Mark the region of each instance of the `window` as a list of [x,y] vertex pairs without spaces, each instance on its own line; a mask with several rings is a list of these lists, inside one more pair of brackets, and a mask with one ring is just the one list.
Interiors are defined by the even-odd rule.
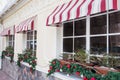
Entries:
[[90,50],[91,54],[98,54],[98,55],[102,54],[106,54],[107,48],[107,15],[105,15],[107,14],[93,17],[90,18]]
[[8,38],[8,46],[14,47],[14,35],[9,35]]
[[63,53],[67,52],[68,53],[73,53],[77,51],[79,49],[85,49],[86,41],[85,43],[86,38],[85,37],[86,25],[86,21],[87,20],[83,19],[81,20],[80,20],[72,22],[65,23],[63,29],[64,27],[63,32]]
[[37,32],[35,31],[27,31],[27,43],[26,41],[27,44],[26,49],[30,49],[34,51],[32,52],[36,54],[36,41],[37,37],[35,36],[37,36]]
[[119,56],[120,57],[120,25],[120,11],[110,11],[106,12],[99,14],[88,16],[77,20],[67,21],[63,23],[63,53],[74,53],[79,49],[89,50],[88,53],[93,56],[97,55],[101,55],[106,54]]

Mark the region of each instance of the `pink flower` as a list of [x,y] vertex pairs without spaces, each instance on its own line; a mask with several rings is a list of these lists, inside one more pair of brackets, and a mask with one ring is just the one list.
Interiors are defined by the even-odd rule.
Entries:
[[80,74],[81,73],[77,71],[76,74],[77,75],[79,76]]
[[54,69],[52,68],[54,67],[50,66],[50,70]]
[[96,80],[93,76],[90,80]]
[[70,68],[71,67],[70,64],[67,64],[67,68]]

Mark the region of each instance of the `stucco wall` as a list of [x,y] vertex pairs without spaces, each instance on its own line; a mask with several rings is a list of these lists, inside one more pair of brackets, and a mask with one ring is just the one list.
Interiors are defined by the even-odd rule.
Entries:
[[[59,54],[61,51],[60,42],[58,47],[57,40],[58,37],[62,35],[58,34],[57,29],[56,27],[50,27],[46,26],[46,21],[47,17],[53,10],[57,5],[61,5],[62,3],[70,1],[71,0],[58,0],[60,1],[54,0],[29,0],[29,2],[27,4],[22,7],[17,11],[15,13],[8,17],[3,20],[3,24],[5,28],[11,26],[16,25],[16,27],[19,23],[32,16],[37,15],[37,17],[35,21],[35,28],[37,31],[37,67],[43,68],[47,69],[45,70],[47,71],[49,63],[50,60],[54,58],[56,58],[58,52]],[[15,54],[14,59],[16,62],[17,58],[17,54],[22,52],[23,48],[24,50],[24,45],[23,34],[19,33],[16,33],[15,36],[15,45],[13,46],[15,46],[14,50],[15,48]],[[61,27],[58,30],[60,33]],[[4,40],[4,46],[6,42]],[[59,41],[61,41],[60,38]]]
[[[3,20],[3,24],[4,28],[5,28],[15,25],[17,26],[19,23],[32,16],[37,15],[37,17],[35,21],[35,28],[37,31],[37,55],[36,53],[37,57],[37,68],[40,69],[45,69],[45,71],[47,71],[49,63],[50,60],[59,56],[56,55],[59,54],[62,50],[62,46],[60,42],[62,42],[61,38],[62,33],[62,29],[61,28],[63,27],[57,27],[59,28],[54,27],[50,27],[46,26],[46,21],[47,17],[53,10],[57,5],[62,5],[60,4],[65,3],[71,0],[29,0],[29,2],[22,7],[13,14],[12,15],[8,17]],[[23,35],[20,33],[16,33],[15,36],[15,45],[13,46],[15,46],[14,50],[15,48],[15,54],[14,59],[16,62],[17,58],[17,54],[22,52],[22,51],[24,48],[24,44]],[[6,43],[6,39],[2,37],[2,41],[3,40],[1,44],[2,45],[2,49],[1,50],[5,48]],[[120,2],[119,0],[117,1],[119,1],[118,3]],[[2,28],[3,30],[3,27]]]

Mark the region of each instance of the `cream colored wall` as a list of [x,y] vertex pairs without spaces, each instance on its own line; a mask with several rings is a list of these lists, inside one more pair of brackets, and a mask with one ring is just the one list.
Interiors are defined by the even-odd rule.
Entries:
[[[57,33],[58,35],[57,28],[55,27],[46,27],[46,20],[48,15],[52,12],[55,7],[59,4],[61,5],[62,3],[70,1],[71,0],[58,0],[60,1],[56,0],[30,0],[27,4],[12,15],[5,19],[4,20],[3,22],[4,26],[9,27],[7,26],[17,25],[22,21],[23,21],[28,18],[32,16],[37,15],[37,19],[36,20],[35,25],[37,32],[37,64],[40,68],[44,68],[48,67],[49,61],[54,58],[56,58],[57,54],[57,53],[61,52],[60,46],[61,46],[60,43],[57,43],[58,38],[60,34],[58,36]],[[17,58],[17,53],[21,53],[24,48],[24,44],[23,35],[21,34],[16,33],[15,36],[15,57],[14,59],[16,62]],[[61,26],[58,31],[62,30],[61,29],[60,30]],[[59,40],[61,41],[60,38]],[[59,47],[56,46],[58,46],[59,44]]]

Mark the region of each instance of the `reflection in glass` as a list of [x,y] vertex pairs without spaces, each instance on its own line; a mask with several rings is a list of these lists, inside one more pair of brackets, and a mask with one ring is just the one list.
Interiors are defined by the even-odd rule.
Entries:
[[83,20],[75,21],[75,36],[84,35],[85,35],[86,31],[86,20],[84,18]]
[[120,35],[115,35],[117,36],[109,36],[109,43],[110,49],[109,47],[110,54],[115,55],[119,55],[120,57]]
[[73,52],[73,39],[71,38],[65,38],[67,39],[63,39],[63,52]]
[[101,15],[103,16],[92,17],[90,20],[90,34],[105,34],[106,32],[106,23],[107,25],[106,20],[106,15]]
[[74,42],[75,52],[79,49],[84,49],[85,51],[86,46],[85,48],[86,44],[85,42],[86,42],[85,38],[75,38],[75,44]]
[[111,13],[109,16],[109,27],[110,25],[109,32],[112,33],[116,33],[120,32],[120,12],[114,12],[116,13]]
[[106,48],[107,50],[106,45],[106,37],[104,36],[100,36],[102,37],[91,37],[90,40],[91,45],[90,46],[91,50],[90,48],[91,51],[91,54],[105,54],[106,52]]
[[64,27],[63,32],[63,36],[73,36],[73,22],[68,22],[70,23],[65,23],[63,29]]

